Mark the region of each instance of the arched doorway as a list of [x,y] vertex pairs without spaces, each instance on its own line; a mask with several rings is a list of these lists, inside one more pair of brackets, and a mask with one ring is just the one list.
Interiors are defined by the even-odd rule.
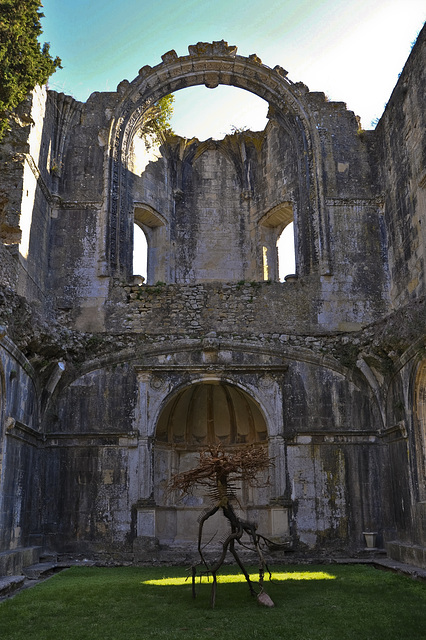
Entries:
[[[156,537],[163,542],[192,542],[196,540],[198,529],[197,523],[200,516],[211,504],[209,496],[202,490],[194,490],[194,494],[183,499],[168,491],[168,485],[173,474],[185,471],[197,465],[200,450],[214,444],[220,444],[228,450],[247,444],[268,447],[268,433],[266,421],[260,406],[250,395],[237,386],[218,381],[196,382],[180,390],[167,399],[159,416],[156,429],[154,449],[154,500],[156,507]],[[235,487],[238,502],[237,509],[243,517],[257,522],[260,530],[268,536],[286,535],[287,531],[273,531],[268,476],[267,471],[260,479],[260,488],[253,488],[240,485]],[[225,533],[227,525],[219,515],[209,521],[207,534],[218,538]]]

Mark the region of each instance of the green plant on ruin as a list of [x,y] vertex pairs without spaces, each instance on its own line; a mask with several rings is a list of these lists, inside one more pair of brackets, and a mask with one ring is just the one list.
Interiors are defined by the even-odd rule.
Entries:
[[359,347],[351,342],[346,343],[341,343],[334,351],[334,355],[340,362],[343,366],[349,369],[355,367],[359,354]]
[[90,351],[94,350],[95,351],[103,344],[104,340],[102,336],[98,334],[93,334],[87,339],[86,346],[86,351]]
[[247,126],[243,126],[231,125],[231,135],[237,135],[245,132],[249,130]]
[[48,79],[61,64],[60,58],[52,58],[49,51],[49,43],[44,43],[41,47],[38,38],[42,32],[40,21],[44,14],[39,11],[41,4],[40,0],[0,0],[0,139],[4,136],[8,126],[8,119],[12,112],[35,86],[45,84]]
[[55,158],[52,158],[50,165],[50,172],[54,175],[60,176],[63,164],[63,163]]
[[364,141],[366,134],[366,132],[364,128],[359,123],[357,130],[357,134],[358,138],[362,141]]
[[[146,291],[153,294],[158,294],[162,293],[163,287],[166,287],[166,283],[162,281],[158,281],[152,286],[144,286],[143,291]],[[143,292],[141,291],[141,296]]]
[[166,133],[173,135],[174,133],[171,127],[171,120],[174,109],[173,105],[174,101],[174,94],[169,94],[159,99],[153,106],[148,109],[143,125],[139,132],[139,135],[144,141],[148,148],[153,140],[159,144],[161,144],[163,135]]

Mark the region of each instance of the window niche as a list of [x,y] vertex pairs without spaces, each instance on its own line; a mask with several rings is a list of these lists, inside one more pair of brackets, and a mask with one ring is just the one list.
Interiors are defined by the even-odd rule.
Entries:
[[287,276],[296,274],[295,246],[294,221],[288,223],[279,236],[277,241],[278,265],[279,281],[284,281]]
[[135,275],[140,275],[144,277],[147,284],[153,284],[159,281],[167,281],[166,275],[167,265],[166,238],[166,221],[162,215],[151,206],[143,203],[135,203],[134,216],[134,236],[133,259],[133,271]]
[[148,244],[146,235],[143,229],[136,222],[134,225],[134,232],[133,239],[134,237],[133,252],[133,275],[143,277],[145,282],[147,281],[147,268]]
[[293,220],[293,206],[291,202],[286,201],[279,204],[272,208],[261,218],[259,226],[262,251],[262,280],[283,281],[286,275],[296,273],[295,254],[294,227]]

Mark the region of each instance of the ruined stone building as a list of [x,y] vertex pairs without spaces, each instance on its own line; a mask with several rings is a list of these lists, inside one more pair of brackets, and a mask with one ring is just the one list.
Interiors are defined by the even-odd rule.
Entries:
[[[224,41],[192,45],[185,57],[170,50],[156,67],[144,66],[132,82],[122,81],[114,92],[93,93],[85,103],[40,87],[18,109],[0,149],[0,556],[4,573],[30,561],[39,550],[103,559],[138,561],[193,547],[197,519],[207,506],[201,493],[182,500],[165,490],[172,474],[192,467],[202,446],[219,442],[230,448],[249,442],[268,447],[274,462],[266,488],[239,487],[241,509],[270,539],[285,543],[293,555],[365,555],[364,532],[377,532],[376,545],[394,558],[426,567],[426,393],[425,306],[426,212],[425,33],[423,28],[375,131],[363,131],[353,111],[288,78],[282,67],[267,68],[255,54],[244,58]],[[164,134],[154,156],[144,157],[143,126],[159,98],[197,84],[214,89],[218,84],[239,87],[260,96],[269,104],[268,123],[263,132],[236,132],[219,141],[190,139]],[[278,277],[277,238],[293,222],[297,272],[281,282]],[[148,278],[142,285],[134,276],[132,259],[135,224],[144,231],[148,245]]]

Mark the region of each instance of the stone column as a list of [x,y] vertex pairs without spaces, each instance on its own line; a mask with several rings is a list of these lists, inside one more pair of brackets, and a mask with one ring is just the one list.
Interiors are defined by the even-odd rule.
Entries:
[[273,460],[274,465],[271,470],[272,481],[269,513],[270,519],[270,530],[272,539],[276,538],[282,541],[289,535],[289,519],[288,500],[285,499],[287,474],[285,452],[285,442],[283,436],[279,435],[269,437],[269,452]]
[[284,437],[281,435],[269,436],[269,454],[273,460],[273,466],[271,469],[272,484],[271,489],[271,501],[277,501],[284,498],[286,487],[286,473],[285,450],[285,444]]
[[149,437],[148,416],[148,386],[151,375],[150,372],[139,371],[138,374],[138,394],[137,405],[135,415],[135,430],[138,434],[138,500],[148,500],[152,497],[153,487],[152,450],[151,438]]

